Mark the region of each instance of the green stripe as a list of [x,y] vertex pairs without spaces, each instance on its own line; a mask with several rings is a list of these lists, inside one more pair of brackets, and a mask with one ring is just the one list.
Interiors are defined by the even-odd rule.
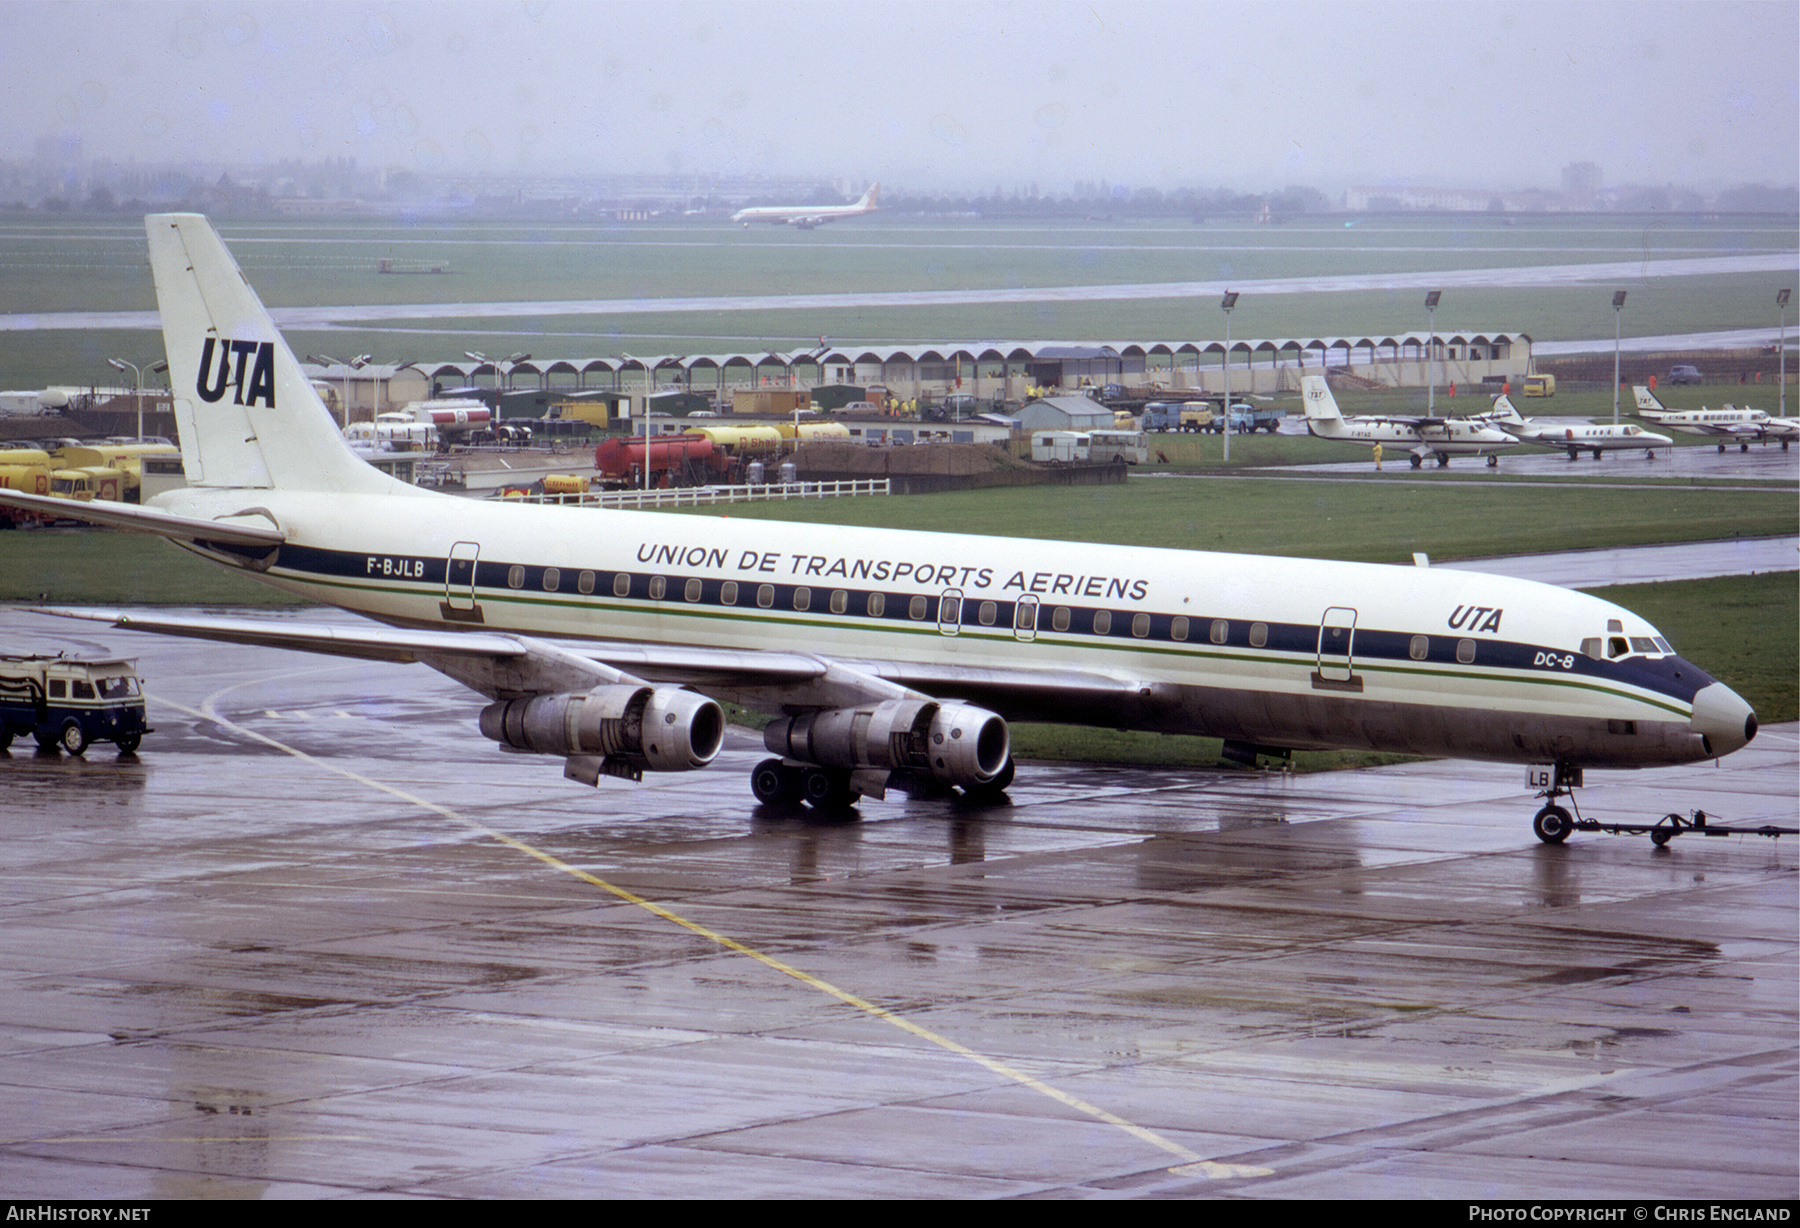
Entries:
[[[1008,631],[964,628],[955,636],[945,635],[932,620],[902,623],[849,615],[821,614],[801,616],[760,607],[708,608],[675,601],[627,602],[599,594],[572,598],[528,595],[519,590],[478,590],[475,601],[531,607],[558,607],[599,612],[632,613],[752,624],[759,627],[772,624],[814,629],[830,618],[832,626],[885,633],[948,639],[968,638],[990,643],[1033,643],[1076,649],[1110,648],[1116,651],[1171,656],[1184,661],[1221,661],[1290,669],[1315,664],[1315,658],[1227,651],[1204,646],[1182,647],[1112,637],[1080,638],[1039,635],[1030,641],[1019,640]],[[1564,687],[1645,704],[1684,719],[1691,718],[1691,705],[1585,678],[1533,672],[1511,674],[1447,670],[1439,667],[1402,664],[1372,664],[1365,662],[1357,667],[1363,672],[1456,680]],[[303,577],[309,574],[272,569],[272,573],[320,587],[442,600],[443,591],[437,587],[409,586],[403,582],[363,583]]]

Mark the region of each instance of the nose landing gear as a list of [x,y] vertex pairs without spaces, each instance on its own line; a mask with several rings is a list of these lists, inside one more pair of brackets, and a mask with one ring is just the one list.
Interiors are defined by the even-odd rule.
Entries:
[[[1561,845],[1576,830],[1614,834],[1648,834],[1656,847],[1663,848],[1679,834],[1690,833],[1708,836],[1759,835],[1775,838],[1785,835],[1800,835],[1800,828],[1763,825],[1752,827],[1731,827],[1709,822],[1709,815],[1697,809],[1688,818],[1671,812],[1655,823],[1605,823],[1581,817],[1574,799],[1574,790],[1582,785],[1582,769],[1568,764],[1557,764],[1552,767],[1534,766],[1528,769],[1528,784],[1538,789],[1537,796],[1547,800],[1533,819],[1533,832],[1544,844]],[[1569,798],[1568,809],[1556,802],[1561,796]]]

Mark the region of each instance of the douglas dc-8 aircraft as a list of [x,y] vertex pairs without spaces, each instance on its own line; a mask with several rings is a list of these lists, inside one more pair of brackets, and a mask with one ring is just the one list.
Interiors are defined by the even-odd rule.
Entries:
[[[1463,571],[469,501],[398,483],[356,458],[207,219],[178,213],[146,219],[188,487],[157,496],[148,506],[80,504],[86,518],[151,531],[273,586],[386,623],[363,630],[244,618],[89,612],[132,628],[392,661],[422,661],[488,697],[479,729],[504,747],[559,756],[573,780],[704,768],[721,748],[724,698],[774,714],[751,788],[762,802],[848,803],[904,772],[981,796],[1010,782],[1009,718],[1220,736],[1238,759],[1272,748],[1355,748],[1555,766],[1554,800],[1588,767],[1645,767],[1698,761],[1736,751],[1756,733],[1756,718],[1743,699],[1676,654],[1650,623],[1609,602],[1547,585]],[[1570,814],[1551,803],[1538,814],[1539,837],[1558,842],[1571,830]],[[68,504],[4,492],[16,505],[68,513]]]
[[734,214],[730,220],[748,225],[753,222],[761,222],[792,225],[802,229],[811,229],[829,222],[871,213],[878,210],[877,198],[881,186],[877,183],[870,187],[856,203],[845,206],[763,206],[745,208]]

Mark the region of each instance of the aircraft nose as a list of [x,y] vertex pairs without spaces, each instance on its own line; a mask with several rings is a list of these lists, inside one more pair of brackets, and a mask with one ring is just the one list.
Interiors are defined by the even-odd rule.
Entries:
[[1699,690],[1695,695],[1690,728],[1703,737],[1708,753],[1716,757],[1728,754],[1744,746],[1754,738],[1758,728],[1756,715],[1748,703],[1723,683],[1713,682]]

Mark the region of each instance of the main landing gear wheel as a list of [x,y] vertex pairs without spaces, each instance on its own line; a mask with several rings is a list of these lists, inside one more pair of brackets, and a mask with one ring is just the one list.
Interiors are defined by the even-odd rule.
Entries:
[[1415,454],[1410,457],[1411,468],[1418,469],[1422,467],[1422,457]]
[[1536,815],[1533,822],[1534,833],[1539,840],[1547,844],[1562,844],[1575,828],[1570,813],[1557,805],[1546,805]]
[[751,789],[758,802],[768,805],[795,805],[801,801],[801,774],[799,769],[790,767],[778,759],[768,759],[758,764],[751,774]]
[[800,792],[805,801],[817,809],[837,809],[853,805],[861,795],[850,786],[848,772],[814,766],[806,766],[800,770]]
[[1444,468],[1448,467],[1450,458],[1448,453],[1439,453],[1437,456],[1437,467]]

